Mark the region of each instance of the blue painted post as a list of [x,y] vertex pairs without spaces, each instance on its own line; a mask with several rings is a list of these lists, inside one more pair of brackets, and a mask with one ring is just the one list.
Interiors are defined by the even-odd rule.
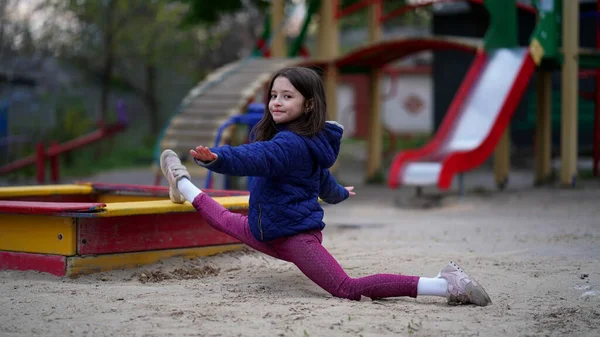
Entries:
[[128,118],[126,109],[126,105],[124,101],[125,100],[119,99],[117,103],[117,119],[120,124],[124,126],[128,126]]
[[[248,138],[251,143],[252,139],[251,130],[261,119],[264,113],[265,105],[260,103],[251,103],[247,109],[247,113],[234,116],[219,127],[215,141],[215,147],[219,145],[222,133],[225,129],[231,125],[243,125],[248,126]],[[212,187],[212,171],[209,170],[206,177],[205,188],[210,190]],[[226,175],[224,190],[229,189],[228,177]],[[248,177],[248,187],[252,182],[252,177]]]
[[[0,140],[4,140],[4,139],[8,140],[8,110],[9,106],[7,101],[2,101],[0,104]],[[0,142],[1,143],[5,143],[5,146],[0,146],[0,157],[5,158],[8,152],[7,150],[8,142]]]

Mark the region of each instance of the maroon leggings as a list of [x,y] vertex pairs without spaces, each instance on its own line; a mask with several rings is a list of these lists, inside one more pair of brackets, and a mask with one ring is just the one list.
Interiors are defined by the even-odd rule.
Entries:
[[252,248],[278,259],[294,263],[305,275],[319,286],[334,296],[359,301],[362,295],[373,299],[378,298],[405,296],[416,297],[419,277],[390,274],[379,274],[358,278],[350,278],[340,265],[322,245],[322,235],[320,231],[312,231],[274,240],[267,243],[256,240],[252,235],[249,228],[247,216],[231,212],[204,193],[200,193],[192,203],[194,207],[212,227],[233,237]]

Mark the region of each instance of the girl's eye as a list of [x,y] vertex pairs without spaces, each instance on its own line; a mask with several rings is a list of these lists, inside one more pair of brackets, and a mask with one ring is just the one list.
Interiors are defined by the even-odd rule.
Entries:
[[283,96],[287,99],[291,98],[291,96],[289,95],[285,95],[287,96]]

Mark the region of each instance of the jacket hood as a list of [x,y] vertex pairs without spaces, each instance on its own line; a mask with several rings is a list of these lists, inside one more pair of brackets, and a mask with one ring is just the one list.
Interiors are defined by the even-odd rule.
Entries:
[[323,130],[313,137],[303,137],[304,140],[309,148],[311,153],[321,168],[330,168],[335,162],[339,153],[343,131],[343,126],[335,121],[327,121]]

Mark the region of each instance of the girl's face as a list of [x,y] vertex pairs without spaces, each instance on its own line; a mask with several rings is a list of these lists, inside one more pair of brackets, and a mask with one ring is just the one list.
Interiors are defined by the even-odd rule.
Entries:
[[299,117],[304,111],[304,105],[305,99],[301,93],[297,91],[287,78],[280,76],[274,80],[270,96],[268,107],[274,121],[278,124],[290,122]]

